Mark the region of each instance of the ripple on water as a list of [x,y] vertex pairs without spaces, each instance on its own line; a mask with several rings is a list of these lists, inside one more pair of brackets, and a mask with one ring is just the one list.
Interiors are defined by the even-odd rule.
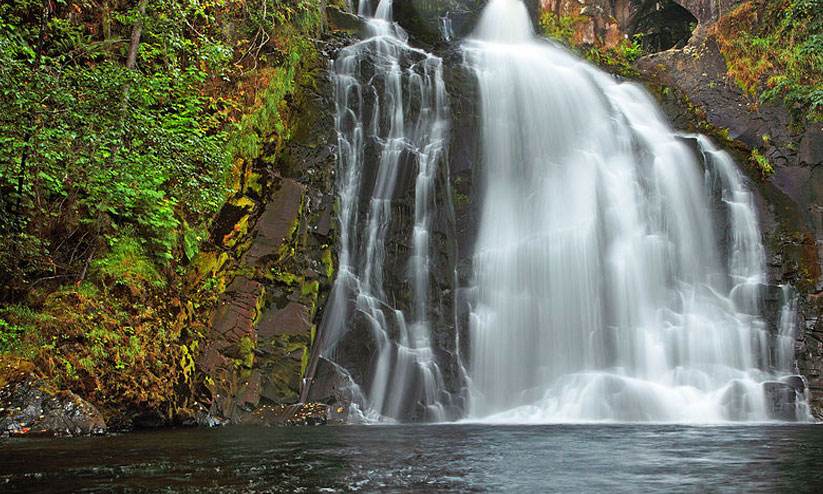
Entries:
[[0,443],[0,489],[4,492],[191,492],[398,492],[533,492],[537,491],[648,492],[731,490],[746,492],[823,491],[823,470],[818,467],[823,454],[823,428],[815,425],[764,426],[589,425],[499,426],[457,424],[428,426],[334,427],[293,429],[231,427],[217,430],[176,430],[103,437],[46,440],[12,439]]

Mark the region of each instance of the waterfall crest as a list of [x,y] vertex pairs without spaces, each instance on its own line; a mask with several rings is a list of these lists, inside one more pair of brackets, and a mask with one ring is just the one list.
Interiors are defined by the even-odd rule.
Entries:
[[765,257],[752,196],[730,157],[700,136],[676,136],[645,91],[635,84],[621,83],[557,47],[535,38],[525,7],[520,0],[491,0],[473,36],[464,46],[466,63],[476,72],[481,98],[482,212],[474,255],[474,277],[477,294],[471,315],[470,419],[504,422],[633,421],[717,422],[729,420],[769,420],[769,383],[789,378],[790,371],[771,357],[775,336],[768,333],[759,302],[765,281]]

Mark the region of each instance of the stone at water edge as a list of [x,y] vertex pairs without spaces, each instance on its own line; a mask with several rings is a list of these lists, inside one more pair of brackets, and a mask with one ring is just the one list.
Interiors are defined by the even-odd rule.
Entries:
[[21,379],[6,384],[0,391],[0,435],[10,435],[33,434],[74,436],[105,433],[108,429],[101,413],[92,405],[75,394],[69,391],[50,392],[44,382],[33,375],[27,375]]

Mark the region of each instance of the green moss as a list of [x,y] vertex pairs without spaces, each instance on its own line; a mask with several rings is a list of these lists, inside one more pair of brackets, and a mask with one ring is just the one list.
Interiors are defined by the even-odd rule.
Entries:
[[271,275],[272,280],[282,283],[288,286],[293,286],[302,281],[302,277],[289,272],[282,271],[277,267],[273,267],[271,271],[272,277]]
[[[309,335],[281,335],[275,337],[271,343],[272,356],[269,360],[271,364],[269,378],[277,400],[284,403],[293,402],[297,399],[301,380],[308,366],[309,352]],[[295,357],[299,352],[299,360]]]
[[246,182],[246,186],[247,190],[251,191],[259,197],[262,197],[263,193],[263,177],[258,173],[252,172],[248,178]]
[[763,176],[768,177],[774,173],[774,169],[772,165],[766,157],[756,148],[751,151],[751,157],[750,161],[758,168]]
[[307,297],[312,300],[316,300],[318,296],[319,292],[319,283],[316,279],[305,283],[301,285],[301,294],[303,297]]
[[460,207],[465,207],[471,203],[470,197],[465,194],[459,192],[455,190],[453,195],[455,204],[455,206]]
[[325,275],[328,280],[332,280],[334,276],[335,270],[333,256],[331,248],[325,245],[322,252],[321,260],[323,265],[325,269]]
[[256,348],[256,341],[252,338],[248,336],[243,336],[238,343],[238,349],[239,357],[235,361],[235,365],[238,367],[244,367],[248,369],[253,368],[255,355],[254,352]]
[[587,21],[587,17],[579,15],[559,16],[548,10],[542,13],[539,22],[540,27],[543,34],[570,47],[574,45],[574,36],[577,31],[579,26]]
[[600,66],[609,71],[625,77],[638,77],[639,74],[632,64],[643,54],[641,45],[638,37],[622,40],[612,47],[605,47],[598,44],[591,45],[578,42],[578,33],[584,30],[589,21],[588,17],[580,15],[566,15],[558,16],[552,12],[547,10],[540,16],[540,28],[544,35],[570,48],[589,61]]
[[250,226],[251,214],[246,214],[240,218],[231,231],[223,237],[223,245],[229,248],[238,247],[238,244],[247,239]]
[[782,99],[795,117],[798,123],[822,121],[823,117],[823,38],[823,13],[818,0],[755,0],[743,2],[726,15],[722,16],[714,27],[713,32],[726,63],[728,74],[742,90],[760,102]]

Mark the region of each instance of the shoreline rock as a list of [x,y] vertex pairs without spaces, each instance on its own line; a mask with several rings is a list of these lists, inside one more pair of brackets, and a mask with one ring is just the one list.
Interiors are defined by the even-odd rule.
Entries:
[[7,383],[0,390],[0,436],[40,435],[45,436],[75,436],[103,434],[107,432],[107,425],[100,411],[91,404],[70,391],[51,391],[45,382],[31,373],[20,379]]

